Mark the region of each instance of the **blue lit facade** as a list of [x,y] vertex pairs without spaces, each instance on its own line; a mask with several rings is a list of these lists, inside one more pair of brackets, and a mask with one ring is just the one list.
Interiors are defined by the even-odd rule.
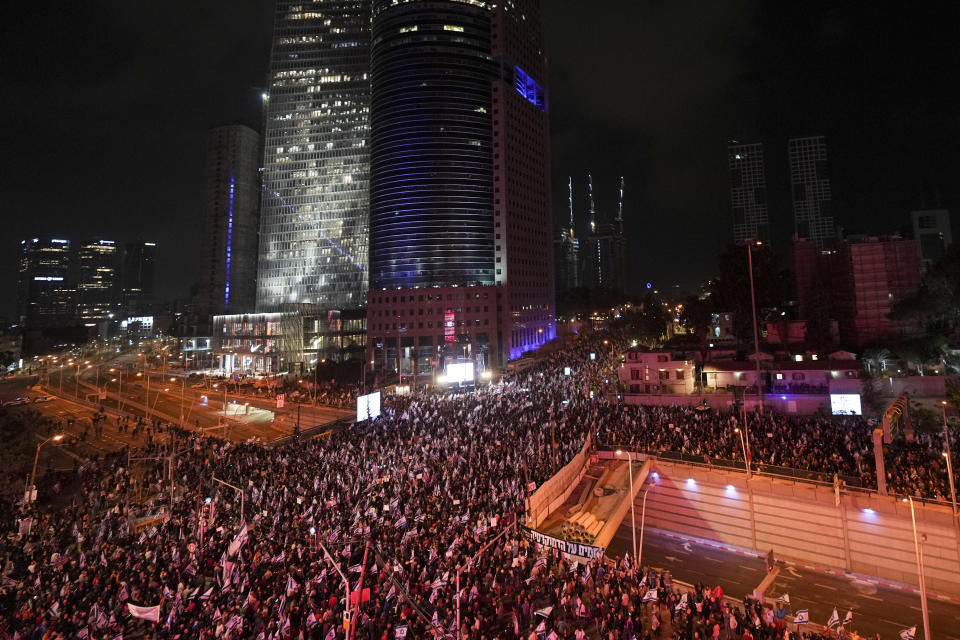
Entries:
[[226,250],[225,267],[225,279],[224,308],[228,310],[230,299],[231,271],[231,262],[233,231],[235,187],[235,177],[230,175],[229,198],[227,228]]
[[236,312],[252,311],[255,305],[260,193],[259,165],[261,138],[257,132],[243,125],[232,125],[213,128],[208,132],[205,183],[205,217],[201,242],[201,279],[197,302],[198,309],[203,313],[212,315]]
[[487,8],[459,2],[412,2],[397,4],[389,0],[374,3],[371,57],[372,99],[371,124],[371,238],[370,253],[371,289],[449,285],[489,285],[494,283],[493,228],[493,193],[490,83],[496,71],[490,55],[490,16]]
[[499,367],[555,337],[552,228],[545,60],[537,0],[511,0],[505,4],[448,0],[374,0],[371,39],[371,191],[370,292],[368,298],[368,355],[385,374],[420,375],[433,371],[449,358],[469,358],[480,368]]

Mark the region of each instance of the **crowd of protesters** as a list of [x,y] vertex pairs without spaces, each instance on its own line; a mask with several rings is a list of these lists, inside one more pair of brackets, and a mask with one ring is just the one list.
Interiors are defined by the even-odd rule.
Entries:
[[[522,373],[471,392],[385,398],[381,417],[326,437],[274,447],[204,438],[171,426],[158,428],[137,455],[116,454],[85,462],[75,475],[82,487],[67,506],[4,504],[0,602],[7,634],[21,638],[278,638],[343,639],[347,591],[356,594],[353,637],[374,640],[450,636],[464,640],[669,638],[785,638],[783,613],[751,602],[738,608],[702,584],[686,595],[668,577],[632,565],[627,557],[574,563],[528,540],[522,526],[526,496],[581,449],[586,438],[646,450],[673,450],[733,459],[739,441],[729,416],[622,406],[599,398],[615,380],[620,335],[607,333],[583,338]],[[848,417],[839,422],[769,417],[752,428],[751,446],[757,459],[836,473],[869,473],[862,424]]]

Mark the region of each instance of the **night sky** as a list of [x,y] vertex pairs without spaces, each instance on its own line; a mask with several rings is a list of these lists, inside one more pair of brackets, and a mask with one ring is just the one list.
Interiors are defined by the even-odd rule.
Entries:
[[[574,177],[576,214],[584,221],[586,173],[593,172],[598,210],[613,215],[619,176],[626,176],[625,216],[631,243],[630,271],[635,281],[688,287],[711,275],[716,253],[731,236],[725,141],[764,142],[775,244],[785,249],[792,229],[785,145],[789,136],[827,135],[830,150],[835,212],[846,231],[879,233],[900,230],[912,208],[937,206],[960,210],[960,110],[954,96],[960,79],[955,39],[960,3],[875,3],[684,0],[573,1],[545,0],[545,22],[551,68],[553,203],[559,221],[566,216],[566,175]],[[26,3],[4,21],[4,229],[0,285],[5,293],[0,314],[14,315],[18,240],[35,236],[105,234],[118,240],[156,240],[160,249],[159,293],[166,298],[185,297],[195,276],[202,202],[204,136],[210,126],[238,122],[259,126],[260,91],[267,72],[273,4],[270,0],[115,2],[89,0],[56,6]]]

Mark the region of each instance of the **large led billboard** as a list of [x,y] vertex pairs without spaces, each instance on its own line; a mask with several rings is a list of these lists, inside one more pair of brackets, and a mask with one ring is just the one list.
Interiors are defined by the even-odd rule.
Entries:
[[370,394],[357,396],[357,414],[356,421],[360,422],[367,419],[374,419],[380,415],[381,397],[381,392],[379,391]]
[[830,394],[832,414],[837,415],[862,415],[861,402],[861,396],[858,394]]
[[469,361],[465,362],[450,362],[445,365],[445,373],[448,383],[453,384],[466,383],[470,383],[474,381],[474,362]]

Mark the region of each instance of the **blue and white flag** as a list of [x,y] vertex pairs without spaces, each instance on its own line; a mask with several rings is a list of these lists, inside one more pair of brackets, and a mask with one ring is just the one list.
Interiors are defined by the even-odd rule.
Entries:
[[688,605],[688,595],[685,591],[682,595],[680,600],[675,607],[675,611],[679,611],[682,610],[687,609]]
[[395,638],[400,639],[405,638],[407,634],[407,625],[401,625],[396,627],[395,632]]
[[547,562],[545,557],[540,557],[535,563],[534,568],[537,568],[546,567]]
[[286,589],[287,595],[294,593],[298,588],[298,583],[291,577],[293,576],[288,576],[288,579],[286,583]]
[[203,600],[208,600],[212,597],[213,587],[210,587],[209,589],[200,596],[200,600],[205,601]]
[[306,620],[306,625],[307,629],[311,629],[317,624],[318,620],[316,616],[312,610]]
[[780,602],[785,604],[790,605],[790,601],[789,594],[785,593],[784,592],[777,600],[777,602]]
[[229,544],[227,552],[229,556],[235,555],[246,542],[248,538],[248,529],[246,523],[244,522],[234,539]]
[[643,597],[642,600],[644,603],[658,600],[658,596],[657,589],[649,589]]
[[827,622],[827,626],[832,628],[840,625],[840,620],[837,609],[835,607]]
[[581,601],[577,610],[577,617],[585,618],[589,616],[587,608],[585,604]]
[[918,627],[914,626],[909,628],[899,631],[899,638],[902,640],[914,640],[917,628]]
[[76,632],[76,638],[79,640],[84,640],[89,637],[89,627],[85,627]]
[[361,563],[357,563],[349,568],[349,572],[354,573],[361,573],[363,568]]
[[335,640],[336,635],[335,626],[332,626],[326,635],[324,640]]
[[542,609],[536,610],[535,615],[541,616],[545,618],[549,617],[553,609],[553,606],[548,606]]
[[845,625],[851,623],[853,619],[853,613],[851,608],[846,614],[844,618],[843,623]]
[[172,591],[165,585],[163,586],[162,592],[163,598],[171,598],[173,595]]
[[794,624],[805,624],[809,623],[809,612],[807,609],[803,609],[796,612],[794,620]]
[[432,622],[430,623],[436,627],[440,627],[440,623],[441,624],[439,619],[438,610],[434,610],[433,616],[431,621]]
[[401,518],[395,523],[395,527],[398,528],[402,528],[406,527],[407,521],[405,517],[406,516],[401,516]]
[[830,619],[826,621],[828,627],[840,627],[840,615],[837,611],[836,607],[833,608],[833,613],[830,614]]

